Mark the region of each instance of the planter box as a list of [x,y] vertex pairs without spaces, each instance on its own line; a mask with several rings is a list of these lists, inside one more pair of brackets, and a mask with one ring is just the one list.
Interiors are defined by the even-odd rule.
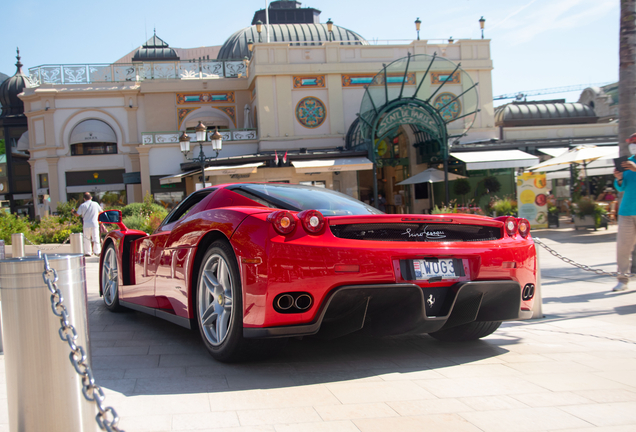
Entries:
[[557,214],[548,214],[548,226],[549,228],[553,228],[554,227],[559,228],[559,215]]
[[582,218],[579,216],[575,215],[574,218],[575,230],[578,230],[580,228],[592,228],[596,230],[594,215],[587,215]]

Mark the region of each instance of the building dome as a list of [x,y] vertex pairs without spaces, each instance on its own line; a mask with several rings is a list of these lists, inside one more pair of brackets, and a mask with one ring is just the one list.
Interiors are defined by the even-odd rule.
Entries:
[[0,103],[2,106],[2,110],[0,117],[23,115],[24,111],[24,106],[23,101],[17,96],[22,92],[24,88],[30,88],[31,84],[27,77],[22,71],[23,64],[20,61],[19,48],[17,51],[17,61],[16,65],[17,69],[16,73],[11,77],[3,81],[0,85]]
[[0,72],[0,83],[4,82],[5,80],[9,78],[6,74]]
[[519,102],[513,102],[499,107],[495,109],[495,125],[507,127],[522,126],[538,126],[543,125],[566,124],[597,123],[598,119],[593,108],[587,105],[580,103],[567,103],[563,100],[557,100],[553,101]]
[[174,49],[170,48],[168,44],[158,37],[156,33],[143,45],[138,49],[132,59],[133,62],[171,61],[178,61],[179,57]]
[[[299,24],[269,24],[270,36],[270,42],[287,42],[299,45],[317,45],[323,42],[329,41],[329,33],[327,28],[327,24],[313,23],[303,23]],[[220,49],[217,59],[222,60],[241,60],[249,56],[248,41],[252,40],[255,44],[259,44],[259,36],[255,25],[245,28],[236,32],[229,37]],[[333,25],[333,31],[332,40],[347,45],[368,45],[368,42],[359,34],[345,28]],[[267,37],[266,26],[263,25],[260,40],[266,43]]]

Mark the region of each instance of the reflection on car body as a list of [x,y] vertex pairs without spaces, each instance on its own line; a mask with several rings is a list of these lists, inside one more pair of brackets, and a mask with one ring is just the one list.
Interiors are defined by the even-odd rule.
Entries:
[[107,235],[100,262],[100,292],[108,309],[115,311],[124,307],[142,311],[198,331],[210,354],[220,361],[235,361],[282,346],[287,337],[313,335],[331,338],[355,332],[380,336],[423,332],[444,341],[475,340],[493,333],[503,321],[530,318],[536,280],[536,255],[527,220],[510,217],[494,218],[472,215],[389,215],[346,195],[323,188],[284,184],[239,183],[220,185],[195,192],[179,203],[151,235],[124,227],[119,211],[105,211],[99,221],[119,225]]

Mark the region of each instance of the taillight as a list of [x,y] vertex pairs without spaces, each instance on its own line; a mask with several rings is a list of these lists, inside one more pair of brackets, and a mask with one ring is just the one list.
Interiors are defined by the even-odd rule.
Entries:
[[311,234],[316,234],[320,233],[323,229],[325,225],[325,221],[323,215],[319,211],[315,210],[306,210],[301,212],[297,215],[303,226],[306,231]]
[[514,237],[516,235],[517,231],[517,222],[516,218],[512,217],[508,217],[505,221],[504,223],[506,232],[510,237]]
[[530,224],[528,220],[523,218],[518,219],[517,227],[518,231],[522,238],[527,238],[528,235],[530,231]]
[[271,223],[277,232],[282,235],[287,235],[293,232],[296,225],[296,221],[294,217],[290,212],[286,211],[277,211],[267,216],[267,221]]

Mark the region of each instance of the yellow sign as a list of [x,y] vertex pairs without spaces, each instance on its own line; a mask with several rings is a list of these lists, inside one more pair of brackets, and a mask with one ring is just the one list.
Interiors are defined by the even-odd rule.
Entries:
[[524,173],[517,178],[517,194],[519,202],[518,209],[518,215],[528,220],[532,228],[548,228],[547,213],[547,183],[545,173]]
[[388,149],[388,145],[387,144],[384,140],[377,144],[378,154],[379,156],[383,156],[385,155]]

